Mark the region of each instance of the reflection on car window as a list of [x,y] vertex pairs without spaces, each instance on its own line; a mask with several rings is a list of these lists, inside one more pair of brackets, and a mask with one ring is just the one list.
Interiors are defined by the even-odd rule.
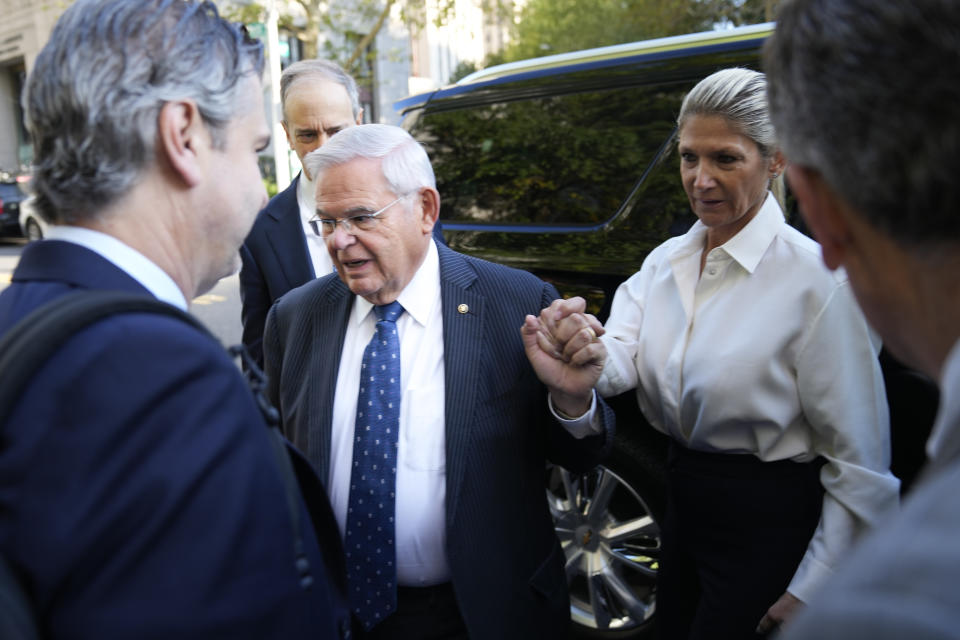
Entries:
[[596,225],[607,221],[619,211],[672,133],[677,106],[690,85],[686,81],[668,84],[622,87],[497,102],[451,110],[428,110],[411,131],[425,146],[433,162],[443,200],[442,219],[452,221],[542,225],[565,224]]
[[442,218],[457,221],[524,224],[598,224],[607,220],[619,209],[672,130],[676,98],[642,88],[628,88],[496,103],[477,108],[433,112],[420,120],[413,134],[425,144],[434,166],[443,203]]

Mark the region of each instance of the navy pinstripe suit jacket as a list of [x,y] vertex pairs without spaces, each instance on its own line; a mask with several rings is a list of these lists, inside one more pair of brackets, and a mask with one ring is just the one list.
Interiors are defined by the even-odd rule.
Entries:
[[[593,468],[611,448],[614,426],[613,412],[600,401],[604,433],[576,441],[549,415],[545,387],[539,382],[523,351],[520,329],[526,314],[536,314],[558,296],[555,288],[528,273],[459,254],[439,245],[444,344],[447,499],[446,503],[447,551],[455,592],[471,638],[496,640],[565,637],[570,616],[561,547],[554,533],[545,498],[545,461],[550,460],[573,470]],[[271,398],[282,414],[284,432],[309,458],[324,481],[328,478],[333,400],[346,326],[354,295],[334,274],[292,290],[269,311],[263,345]],[[461,302],[469,306],[468,314],[457,313]]]

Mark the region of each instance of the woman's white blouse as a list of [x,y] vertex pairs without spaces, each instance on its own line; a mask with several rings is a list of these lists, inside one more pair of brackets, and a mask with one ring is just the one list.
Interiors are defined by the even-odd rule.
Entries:
[[860,530],[876,523],[881,514],[897,505],[899,482],[890,472],[889,418],[883,381],[877,358],[880,345],[857,306],[844,272],[830,273],[822,263],[818,244],[786,224],[776,200],[769,194],[760,211],[733,239],[709,252],[701,275],[700,262],[708,229],[698,222],[684,235],[670,239],[649,254],[640,271],[623,283],[616,293],[603,340],[609,354],[598,388],[603,395],[614,395],[636,387],[639,406],[650,423],[679,442],[696,450],[752,454],[766,461],[789,459],[806,462],[821,454],[827,461],[820,474],[825,493],[821,520],[788,590],[804,602],[829,574]]

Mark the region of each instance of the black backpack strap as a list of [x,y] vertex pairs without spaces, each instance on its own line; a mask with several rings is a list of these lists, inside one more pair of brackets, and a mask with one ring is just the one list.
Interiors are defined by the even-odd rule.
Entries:
[[114,291],[82,290],[61,296],[41,306],[23,318],[0,339],[0,368],[7,380],[0,388],[0,425],[4,422],[9,412],[34,374],[60,347],[70,337],[83,328],[111,315],[128,312],[145,312],[161,314],[181,319],[214,340],[217,340],[197,319],[178,308],[149,296]]
[[[141,312],[164,315],[178,319],[190,325],[218,344],[219,340],[197,319],[183,310],[147,295],[105,290],[81,290],[61,296],[41,306],[23,318],[0,338],[0,371],[4,372],[5,382],[0,388],[0,425],[4,424],[10,412],[26,386],[42,365],[74,334],[98,321],[117,314]],[[290,522],[292,527],[295,564],[303,590],[309,589],[313,582],[300,528],[300,502],[302,498],[295,473],[286,449],[286,442],[278,428],[278,413],[270,404],[265,395],[265,377],[258,367],[247,370],[247,380],[269,428],[271,446],[284,483]],[[30,620],[32,615],[27,609],[27,599],[10,568],[0,556],[0,614],[14,616],[19,620]],[[242,347],[231,347],[231,356],[249,359]]]

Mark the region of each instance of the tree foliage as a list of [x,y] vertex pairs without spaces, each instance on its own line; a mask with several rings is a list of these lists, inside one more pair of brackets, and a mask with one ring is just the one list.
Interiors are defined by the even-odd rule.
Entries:
[[516,26],[513,41],[502,55],[502,61],[511,61],[595,47],[708,30],[719,24],[749,24],[772,19],[777,0],[529,0]]
[[[402,22],[413,32],[423,28],[428,20],[424,0],[288,0],[278,2],[280,27],[294,35],[300,42],[304,58],[322,57],[338,62],[351,74],[362,76],[366,56],[371,44],[386,25],[392,11],[397,7]],[[236,3],[229,0],[219,0],[224,14],[230,19],[248,24],[265,21],[267,11],[263,2]],[[447,23],[453,16],[456,0],[430,0],[432,22],[439,26]],[[325,36],[321,50],[319,44],[321,35]],[[493,0],[492,4],[497,7],[500,0]]]

